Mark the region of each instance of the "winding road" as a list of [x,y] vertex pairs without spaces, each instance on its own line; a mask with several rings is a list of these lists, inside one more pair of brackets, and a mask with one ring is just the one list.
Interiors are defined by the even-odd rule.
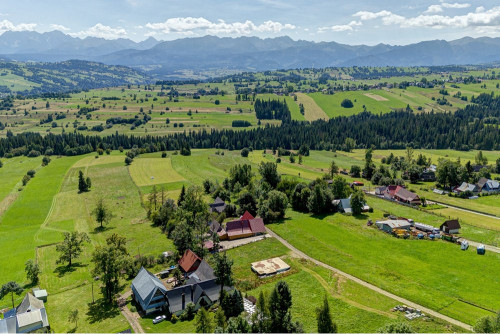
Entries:
[[468,331],[473,331],[473,327],[469,325],[447,316],[430,309],[406,299],[393,294],[376,286],[324,263],[317,260],[305,254],[293,246],[270,229],[266,227],[267,233],[274,237],[290,250],[298,257],[303,258],[312,262],[319,266],[323,267],[363,286],[408,306],[419,309],[424,313],[440,319],[465,329]]

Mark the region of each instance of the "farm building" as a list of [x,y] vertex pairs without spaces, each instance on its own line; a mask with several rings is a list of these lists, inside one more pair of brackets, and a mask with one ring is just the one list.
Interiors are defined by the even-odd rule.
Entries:
[[278,257],[265,260],[252,263],[251,266],[252,269],[259,277],[272,275],[280,273],[289,270],[290,266],[286,264],[283,260]]
[[35,297],[31,293],[27,293],[20,305],[4,313],[4,318],[0,320],[0,333],[26,333],[36,331],[44,331],[50,329],[46,310],[43,301]]
[[262,218],[253,218],[255,219],[243,220],[237,220],[226,223],[226,228],[228,239],[231,240],[249,237],[258,235],[266,233],[265,226]]
[[179,261],[179,265],[182,270],[186,273],[190,273],[195,271],[199,266],[202,260],[202,259],[195,254],[195,253],[188,249],[185,252],[181,259]]
[[245,213],[238,219],[243,220],[250,220],[255,218],[254,216],[247,211],[245,211]]
[[463,182],[460,186],[455,188],[454,191],[457,193],[468,191],[475,193],[477,193],[479,190],[477,186],[477,185],[470,183]]
[[224,211],[226,207],[226,203],[220,198],[218,196],[212,204],[209,204],[211,212],[216,212],[220,214],[220,213],[224,212]]
[[384,231],[389,233],[393,232],[394,229],[401,229],[410,230],[411,224],[409,221],[405,220],[386,220],[384,221],[378,221],[375,223],[378,228]]
[[166,287],[163,284],[158,278],[143,267],[142,267],[138,274],[134,279],[131,286],[134,298],[146,315],[152,313],[162,310],[165,303],[165,295],[167,291]]
[[447,220],[449,221],[445,221],[440,227],[440,230],[446,233],[452,234],[456,234],[459,233],[459,230],[461,227],[458,221],[459,220]]
[[417,204],[417,205],[421,203],[420,198],[416,193],[411,192],[406,189],[402,187],[398,186],[394,195],[394,199],[399,200],[397,201],[403,202],[409,204]]
[[433,226],[416,222],[415,221],[414,226],[415,228],[421,231],[431,233],[437,234],[439,233],[439,229]]

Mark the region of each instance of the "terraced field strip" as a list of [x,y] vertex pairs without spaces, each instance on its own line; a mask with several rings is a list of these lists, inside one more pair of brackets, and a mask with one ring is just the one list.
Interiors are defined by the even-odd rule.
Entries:
[[305,119],[309,121],[314,121],[319,119],[323,119],[326,120],[330,117],[325,113],[321,107],[319,107],[313,99],[305,94],[301,93],[296,93],[297,97],[297,104],[303,103],[302,104],[304,105],[305,113]]
[[423,312],[450,323],[465,329],[469,331],[473,330],[471,326],[462,322],[425,307],[404,298],[400,297],[378,287],[342,271],[315,259],[307,255],[294,247],[284,239],[270,229],[266,227],[267,232],[278,240],[285,246],[291,250],[296,256],[303,258],[312,262],[331,271],[357,283],[363,286],[406,305],[419,309]]

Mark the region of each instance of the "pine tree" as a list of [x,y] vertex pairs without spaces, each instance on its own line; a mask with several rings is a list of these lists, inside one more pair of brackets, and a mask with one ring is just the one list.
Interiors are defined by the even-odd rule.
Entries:
[[337,333],[337,328],[336,324],[332,321],[328,300],[326,294],[323,302],[323,306],[317,309],[317,323],[318,333]]

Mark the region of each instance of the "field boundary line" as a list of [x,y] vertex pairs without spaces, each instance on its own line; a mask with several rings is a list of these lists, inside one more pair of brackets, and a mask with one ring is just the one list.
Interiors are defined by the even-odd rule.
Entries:
[[423,312],[469,331],[473,331],[472,326],[423,306],[404,298],[382,289],[377,286],[367,282],[354,276],[315,259],[307,255],[293,246],[273,231],[266,226],[266,231],[297,255],[331,271],[336,273],[363,286],[406,305],[419,309]]
[[497,215],[484,212],[476,210],[463,208],[445,203],[435,200],[431,200],[429,201],[434,202],[447,207],[472,213],[486,216],[496,219],[500,220],[500,216],[499,218]]

